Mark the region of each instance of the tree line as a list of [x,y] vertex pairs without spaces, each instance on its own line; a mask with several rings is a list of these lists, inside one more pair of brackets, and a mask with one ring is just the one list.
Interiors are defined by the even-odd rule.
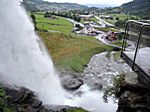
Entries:
[[58,16],[59,16],[72,19],[76,21],[80,22],[81,18],[77,15],[73,13],[69,12],[46,12],[44,16],[45,17],[49,17],[53,15]]

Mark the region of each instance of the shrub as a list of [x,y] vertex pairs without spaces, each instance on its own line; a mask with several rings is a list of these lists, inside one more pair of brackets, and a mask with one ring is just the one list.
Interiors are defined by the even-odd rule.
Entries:
[[0,87],[0,111],[5,112],[12,112],[10,108],[8,107],[7,102],[7,98],[6,93],[2,87]]
[[125,78],[125,75],[123,74],[119,74],[121,75],[117,75],[113,80],[113,85],[111,86],[109,86],[105,89],[103,97],[104,101],[104,102],[108,102],[108,97],[112,96],[115,102],[118,97],[119,97],[118,94],[120,92],[121,86],[124,82]]

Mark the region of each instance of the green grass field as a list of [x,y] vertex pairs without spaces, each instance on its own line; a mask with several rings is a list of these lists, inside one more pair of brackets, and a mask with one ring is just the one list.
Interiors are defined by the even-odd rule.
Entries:
[[122,47],[123,41],[121,41],[117,40],[117,41],[111,43],[117,46]]
[[37,22],[36,26],[39,30],[43,30],[54,31],[58,31],[63,33],[68,34],[72,31],[73,25],[73,24],[64,18],[60,17],[56,17],[56,19],[44,18],[44,14],[41,14],[37,13],[36,15],[35,13],[36,20],[36,24]]
[[115,19],[116,17],[120,17],[118,18],[122,20],[126,18],[131,19],[139,19],[139,16],[132,15],[126,14],[108,14],[111,16]]
[[141,17],[133,15],[125,14],[108,14],[108,15],[113,17],[113,20],[107,19],[103,19],[110,23],[114,25],[115,25],[116,20],[117,22],[116,18],[120,18],[118,19],[123,21],[126,20],[137,20],[141,19]]
[[66,70],[78,72],[82,72],[85,67],[88,63],[91,57],[95,54],[106,51],[111,50],[112,50],[112,48],[101,43],[94,38],[92,37],[80,36],[70,35],[66,35],[61,33],[39,32],[39,34],[46,45],[50,54],[51,54],[52,58],[53,59],[55,64],[58,68],[62,68]]

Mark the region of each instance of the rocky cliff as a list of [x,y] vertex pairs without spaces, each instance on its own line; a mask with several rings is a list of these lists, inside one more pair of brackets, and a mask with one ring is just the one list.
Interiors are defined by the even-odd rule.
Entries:
[[150,89],[146,88],[148,87],[143,86],[143,84],[142,83],[138,81],[138,77],[135,73],[131,73],[125,76],[125,80],[121,87],[120,86],[120,90],[118,94],[119,95],[118,106],[119,104],[118,111],[116,112],[150,112]]
[[0,112],[88,112],[83,109],[79,108],[66,106],[62,105],[43,105],[42,101],[38,100],[38,98],[37,98],[35,93],[25,88],[15,89],[14,89],[7,87],[3,87],[4,89],[1,88],[0,91]]

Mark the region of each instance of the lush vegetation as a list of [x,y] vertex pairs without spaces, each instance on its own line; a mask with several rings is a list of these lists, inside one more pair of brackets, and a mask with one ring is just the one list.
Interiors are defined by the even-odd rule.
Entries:
[[54,10],[52,11],[61,10],[59,11],[63,10],[67,10],[65,9],[70,10],[71,10],[75,9],[73,10],[78,9],[86,9],[87,7],[88,6],[81,5],[74,3],[58,3],[52,2],[54,3],[47,2],[43,0],[23,0],[23,4],[27,10],[32,11],[36,11],[34,10],[39,11],[50,11]]
[[111,8],[112,7],[108,8],[102,9],[98,11],[99,13],[110,14],[121,14],[134,15],[142,17],[142,19],[150,19],[150,14],[149,16],[150,12],[150,7],[149,7],[150,5],[150,1],[148,0],[133,0],[133,1],[126,3],[119,7],[115,7]]
[[89,61],[93,54],[99,53],[105,51],[112,50],[112,48],[101,43],[94,38],[92,37],[83,36],[73,35],[68,35],[61,33],[40,32],[39,32],[39,34],[45,43],[53,59],[55,64],[59,67],[63,68],[67,70],[70,70],[78,72],[82,72],[84,68]]
[[65,112],[87,112],[87,111],[81,108],[72,108],[74,109],[70,109]]
[[0,85],[0,112],[12,112],[12,111],[7,104],[7,98],[6,93],[2,87]]
[[138,20],[143,19],[139,16],[128,14],[107,14],[113,18],[114,19],[105,19],[106,21],[116,26],[116,27],[123,28],[124,28],[127,21],[130,20]]
[[91,57],[95,54],[105,51],[112,50],[112,48],[101,43],[96,39],[93,37],[87,36],[83,36],[77,35],[72,33],[72,29],[73,27],[72,23],[65,19],[61,17],[56,16],[51,18],[45,18],[43,13],[36,13],[35,16],[36,26],[35,26],[38,31],[38,33],[46,45],[46,46],[54,61],[54,62],[58,68],[62,68],[68,70],[78,72],[82,72],[85,67],[88,63]]
[[116,19],[115,26],[118,27],[125,28],[125,25],[128,20],[140,20],[141,18],[141,17],[133,15],[125,14],[111,14],[111,16],[116,17]]
[[123,12],[131,14],[140,15],[141,16],[148,17],[150,20],[150,14],[149,16],[150,12],[150,6],[149,8],[150,4],[150,1],[148,0],[133,0],[133,1],[122,5],[121,7],[123,11]]
[[55,18],[45,18],[44,15],[45,14],[37,13],[35,14],[34,14],[36,18],[36,28],[37,30],[46,31],[54,31],[61,32],[67,34],[68,34],[72,31],[73,25],[72,23],[65,19],[66,18],[56,16]]
[[45,13],[45,17],[48,17],[53,15],[58,16],[59,16],[72,19],[76,21],[80,22],[81,19],[78,14],[77,16],[75,13],[71,13],[71,11],[67,12],[66,11],[62,12],[56,12],[52,11],[54,12],[47,12]]
[[122,45],[123,41],[120,41],[118,40],[111,43],[117,46],[122,47]]
[[123,85],[125,79],[125,75],[123,74],[119,74],[121,75],[118,75],[114,78],[113,83],[113,85],[112,86],[108,86],[105,90],[104,93],[103,98],[105,102],[108,102],[108,97],[110,97],[110,96],[114,98],[115,101],[119,96],[118,96],[122,85]]

